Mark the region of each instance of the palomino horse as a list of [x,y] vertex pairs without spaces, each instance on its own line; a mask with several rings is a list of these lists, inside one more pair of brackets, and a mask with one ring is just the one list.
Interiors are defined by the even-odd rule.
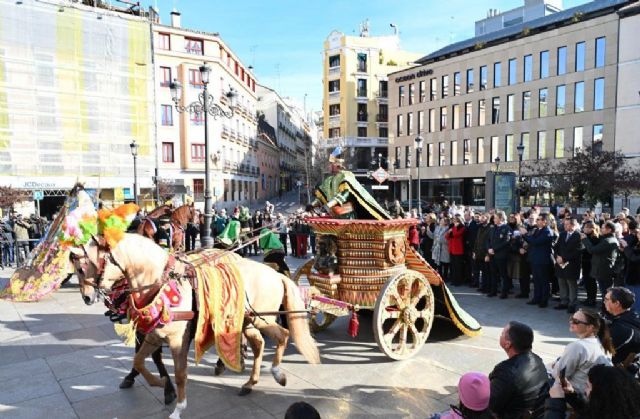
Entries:
[[173,210],[170,206],[165,205],[155,208],[152,212],[148,214],[146,219],[140,223],[136,231],[139,234],[152,239],[156,231],[156,227],[153,220],[170,214],[172,233],[172,249],[175,251],[184,251],[184,244],[185,230],[187,223],[196,221],[196,211],[194,205],[183,205]]
[[[81,285],[80,290],[86,303],[96,287],[108,291],[125,277],[128,282],[137,306],[144,306],[154,299],[163,285],[162,279],[170,256],[152,241],[139,235],[125,234],[124,238],[113,248],[109,249],[99,246],[94,239],[86,245],[71,249]],[[242,331],[254,353],[254,363],[249,380],[242,386],[241,395],[250,393],[254,385],[258,383],[264,347],[263,333],[273,339],[277,345],[271,371],[276,381],[282,385],[286,385],[286,376],[279,368],[290,333],[298,350],[309,363],[320,363],[320,358],[316,344],[310,334],[306,314],[288,313],[289,332],[276,323],[275,315],[257,315],[245,323]],[[268,313],[277,311],[281,304],[289,311],[304,311],[304,305],[296,286],[289,278],[260,263],[230,255],[225,263],[234,264],[244,283],[245,296],[237,296],[257,313]],[[187,356],[190,344],[191,321],[173,321],[162,327],[156,328],[146,336],[144,343],[134,357],[134,368],[139,371],[150,385],[163,387],[166,379],[156,377],[145,368],[144,359],[154,351],[159,344],[166,342],[171,350],[174,362],[178,402],[170,418],[177,419],[186,407]],[[193,290],[188,280],[179,280],[178,288],[182,296],[191,296]],[[173,269],[174,275],[182,275],[189,266],[178,258]],[[218,250],[208,250],[210,257],[225,252]]]

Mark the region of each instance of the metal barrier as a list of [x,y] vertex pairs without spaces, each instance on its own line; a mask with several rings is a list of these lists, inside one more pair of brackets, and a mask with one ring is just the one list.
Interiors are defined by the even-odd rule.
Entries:
[[8,247],[5,247],[6,242],[0,240],[0,266],[8,267],[14,264],[16,269],[24,265],[29,258],[31,252],[42,239],[37,239],[19,240],[21,241],[14,240],[11,249],[14,254],[9,256],[7,265],[4,265],[5,258],[4,253]]

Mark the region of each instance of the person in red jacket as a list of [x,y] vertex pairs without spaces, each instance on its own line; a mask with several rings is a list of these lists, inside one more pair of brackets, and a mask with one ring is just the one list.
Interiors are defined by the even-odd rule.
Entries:
[[408,237],[410,246],[417,251],[419,251],[420,243],[420,239],[418,230],[415,225],[411,225],[409,229]]
[[464,280],[463,276],[465,271],[464,266],[465,261],[464,256],[464,238],[465,226],[462,218],[458,213],[453,217],[453,222],[445,236],[449,244],[449,250],[451,258],[451,272],[452,284],[458,286],[463,284]]

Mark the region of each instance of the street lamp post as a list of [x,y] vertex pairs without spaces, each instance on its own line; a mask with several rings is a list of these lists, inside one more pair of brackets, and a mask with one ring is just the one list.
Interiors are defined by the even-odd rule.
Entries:
[[521,169],[524,151],[525,151],[525,147],[523,143],[522,144],[522,140],[517,147],[516,147],[518,155],[519,160],[518,169],[518,174],[517,195],[516,200],[517,198],[517,206],[516,210],[519,212],[521,208],[521,204],[520,199],[521,201],[521,186],[520,186],[522,181],[521,176]]
[[421,158],[421,154],[423,146],[423,138],[419,135],[415,138],[415,142],[417,161],[417,167],[418,181],[417,185],[418,205],[418,217],[422,217],[421,196],[421,178],[420,174]]
[[134,169],[134,178],[133,189],[134,201],[137,206],[138,202],[138,198],[137,171],[137,161],[138,149],[138,145],[134,139],[130,144],[131,153],[133,157]]
[[501,160],[499,156],[497,156],[494,161],[495,161],[496,165],[496,173],[500,173],[499,165],[500,165]]
[[204,205],[205,209],[204,220],[204,234],[201,238],[201,244],[203,248],[211,248],[213,244],[213,238],[211,237],[212,209],[212,193],[209,162],[210,157],[208,129],[208,116],[211,115],[214,120],[222,116],[229,119],[233,117],[234,113],[236,94],[235,89],[231,88],[225,95],[228,101],[229,110],[225,110],[218,104],[214,102],[214,98],[208,91],[209,76],[211,69],[205,62],[199,69],[203,86],[203,92],[198,95],[198,100],[186,105],[179,104],[182,97],[182,84],[175,79],[170,85],[171,94],[177,111],[180,113],[186,112],[199,114],[204,113],[205,167],[205,200]]

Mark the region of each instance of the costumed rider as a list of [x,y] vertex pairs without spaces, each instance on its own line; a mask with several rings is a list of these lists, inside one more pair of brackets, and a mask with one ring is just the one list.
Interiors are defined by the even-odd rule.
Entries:
[[165,216],[161,216],[158,221],[158,227],[156,232],[154,235],[154,240],[158,245],[164,249],[169,250],[171,247],[171,231],[170,218]]
[[334,218],[359,219],[373,219],[382,220],[391,218],[387,211],[380,205],[358,181],[352,172],[344,169],[344,159],[340,158],[343,149],[338,145],[331,154],[329,160],[330,175],[325,178],[322,183],[316,186],[315,193],[316,198],[312,204],[317,212],[320,208]]
[[239,243],[241,225],[238,219],[239,211],[235,211],[232,217],[228,219],[228,221],[226,225],[222,231],[217,237],[217,242],[215,246],[213,246],[217,248],[228,249],[234,246]]
[[277,234],[266,228],[263,228],[260,232],[259,245],[264,254],[263,259],[264,263],[271,266],[277,266],[276,270],[280,273],[290,277],[290,270],[285,261],[285,254],[284,247]]

